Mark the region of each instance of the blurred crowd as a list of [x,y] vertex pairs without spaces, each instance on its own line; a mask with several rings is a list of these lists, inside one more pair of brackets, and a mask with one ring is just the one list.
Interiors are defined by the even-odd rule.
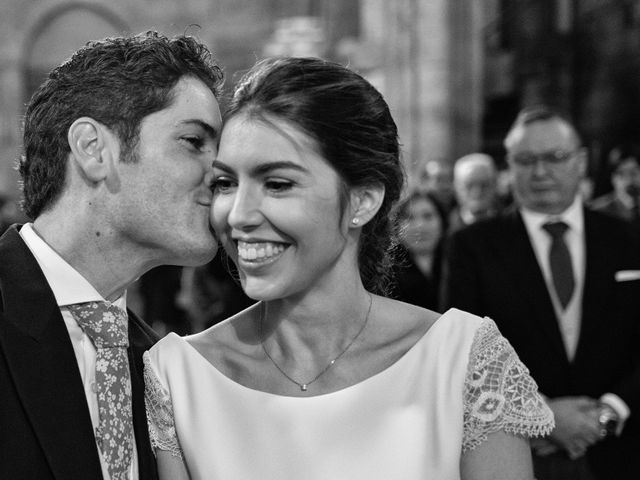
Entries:
[[[400,207],[398,214],[402,222],[401,244],[399,248],[399,262],[396,273],[396,298],[431,309],[442,310],[441,283],[442,270],[445,259],[446,241],[450,234],[459,229],[499,215],[510,209],[517,209],[518,205],[514,200],[512,189],[512,170],[508,165],[504,168],[498,168],[499,162],[486,153],[473,152],[452,161],[442,160],[429,160],[422,170],[419,184],[414,187]],[[635,235],[640,237],[640,146],[632,143],[617,145],[609,152],[606,167],[609,183],[609,192],[593,198],[593,180],[586,175],[580,179],[579,192],[586,207],[624,220]]]
[[[559,112],[545,105],[523,108],[504,138],[506,170],[499,172],[492,158],[479,152],[457,159],[453,164],[427,165],[422,193],[415,196],[405,218],[407,232],[402,239],[411,265],[398,272],[401,279],[419,272],[428,280],[435,307],[441,311],[456,308],[493,319],[529,370],[553,412],[557,426],[548,438],[532,440],[536,478],[565,480],[624,479],[638,478],[638,462],[634,459],[640,445],[640,424],[636,413],[640,407],[640,362],[638,358],[640,297],[640,155],[636,145],[619,145],[609,151],[607,166],[612,191],[592,199],[593,183],[588,179],[589,153],[574,125]],[[438,222],[432,222],[428,213],[442,211]],[[400,290],[399,297],[413,302],[408,293]],[[440,209],[424,207],[439,201]]]

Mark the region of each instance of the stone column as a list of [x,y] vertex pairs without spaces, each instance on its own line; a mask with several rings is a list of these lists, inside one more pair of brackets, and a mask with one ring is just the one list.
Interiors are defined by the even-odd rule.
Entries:
[[21,152],[21,124],[22,118],[21,113],[23,109],[21,102],[23,97],[21,64],[18,57],[18,49],[10,49],[1,52],[0,65],[0,111],[0,193],[15,198],[19,196],[18,183],[18,175],[15,169],[16,162]]
[[481,6],[473,0],[362,0],[362,38],[368,45],[368,51],[378,51],[378,68],[374,76],[388,101],[399,128],[407,170],[410,176],[421,168],[427,160],[438,159],[453,161],[456,155],[479,149],[482,115],[483,42]]
[[449,16],[451,41],[449,53],[451,100],[451,134],[452,142],[450,151],[453,160],[471,152],[478,151],[482,144],[482,131],[484,96],[485,62],[485,48],[484,27],[486,23],[484,2],[475,0],[451,0]]

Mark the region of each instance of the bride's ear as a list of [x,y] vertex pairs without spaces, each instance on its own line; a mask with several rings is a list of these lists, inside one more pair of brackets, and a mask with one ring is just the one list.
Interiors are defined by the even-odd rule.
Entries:
[[385,189],[382,184],[373,185],[353,188],[350,193],[350,218],[349,225],[352,229],[361,227],[371,220],[376,214],[380,208],[384,199]]

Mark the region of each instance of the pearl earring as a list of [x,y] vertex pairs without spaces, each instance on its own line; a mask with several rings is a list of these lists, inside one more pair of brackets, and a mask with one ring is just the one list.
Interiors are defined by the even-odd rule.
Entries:
[[357,218],[353,218],[352,220],[352,224],[357,225],[359,224],[359,219]]

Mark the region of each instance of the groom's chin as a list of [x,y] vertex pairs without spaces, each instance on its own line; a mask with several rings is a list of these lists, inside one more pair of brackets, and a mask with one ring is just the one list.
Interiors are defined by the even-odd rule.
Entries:
[[197,266],[205,264],[211,262],[216,255],[218,251],[218,245],[215,241],[214,245],[204,250],[198,255],[194,255],[193,263],[185,266]]
[[210,262],[216,255],[218,251],[218,243],[215,237],[211,237],[211,241],[196,245],[187,245],[182,251],[177,253],[174,260],[169,263],[188,267],[196,267]]

